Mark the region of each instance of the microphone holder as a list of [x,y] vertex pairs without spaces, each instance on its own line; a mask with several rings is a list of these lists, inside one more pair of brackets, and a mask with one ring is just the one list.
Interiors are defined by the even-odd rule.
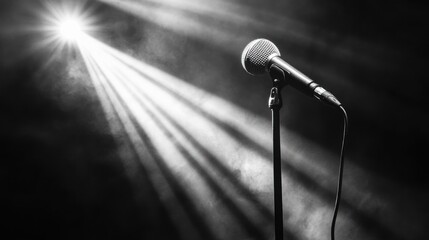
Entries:
[[269,98],[268,105],[272,112],[272,124],[273,146],[273,169],[274,191],[275,235],[275,240],[283,240],[283,220],[282,197],[281,155],[280,136],[280,119],[279,114],[282,104],[281,89],[286,85],[285,74],[281,69],[274,65],[272,65],[269,72],[273,83]]

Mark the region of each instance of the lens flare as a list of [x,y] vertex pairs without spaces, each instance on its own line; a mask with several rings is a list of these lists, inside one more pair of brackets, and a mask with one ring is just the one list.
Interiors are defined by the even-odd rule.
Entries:
[[77,18],[70,17],[64,19],[60,22],[59,23],[57,31],[61,39],[67,42],[72,42],[76,41],[81,37],[84,32],[84,26],[81,20]]
[[86,35],[96,34],[102,28],[100,24],[99,16],[96,12],[96,5],[92,4],[88,1],[59,1],[47,0],[42,2],[42,6],[40,10],[40,24],[31,29],[31,31],[35,30],[40,33],[39,38],[30,45],[29,52],[35,52],[42,51],[48,56],[41,66],[41,70],[49,68],[56,61],[60,59],[66,60],[68,57],[75,58],[78,44],[84,44]]

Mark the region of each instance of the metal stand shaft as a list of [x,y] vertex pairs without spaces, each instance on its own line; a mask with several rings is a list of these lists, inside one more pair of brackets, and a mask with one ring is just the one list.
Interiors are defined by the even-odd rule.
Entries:
[[283,219],[282,196],[281,155],[280,136],[280,120],[279,113],[282,106],[281,89],[285,85],[284,78],[284,74],[282,70],[278,69],[271,69],[270,74],[273,81],[273,86],[270,92],[269,102],[268,105],[272,112],[272,123],[273,145],[273,160],[274,194],[274,201],[275,223],[275,240],[283,240]]

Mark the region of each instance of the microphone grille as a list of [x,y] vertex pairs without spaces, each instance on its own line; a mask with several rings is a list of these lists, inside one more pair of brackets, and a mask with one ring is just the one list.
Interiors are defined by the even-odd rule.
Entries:
[[266,39],[257,39],[252,41],[247,45],[243,51],[241,59],[242,64],[244,69],[249,73],[253,75],[261,74],[265,72],[269,60],[269,56],[273,55],[280,56],[280,52],[276,46],[270,41]]

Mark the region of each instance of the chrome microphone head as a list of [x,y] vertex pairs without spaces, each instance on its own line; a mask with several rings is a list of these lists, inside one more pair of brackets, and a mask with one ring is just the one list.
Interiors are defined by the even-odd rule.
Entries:
[[243,67],[248,73],[253,75],[262,74],[266,71],[270,60],[274,56],[280,56],[280,52],[276,46],[270,41],[266,39],[257,39],[252,41],[244,48],[241,59],[242,65]]

